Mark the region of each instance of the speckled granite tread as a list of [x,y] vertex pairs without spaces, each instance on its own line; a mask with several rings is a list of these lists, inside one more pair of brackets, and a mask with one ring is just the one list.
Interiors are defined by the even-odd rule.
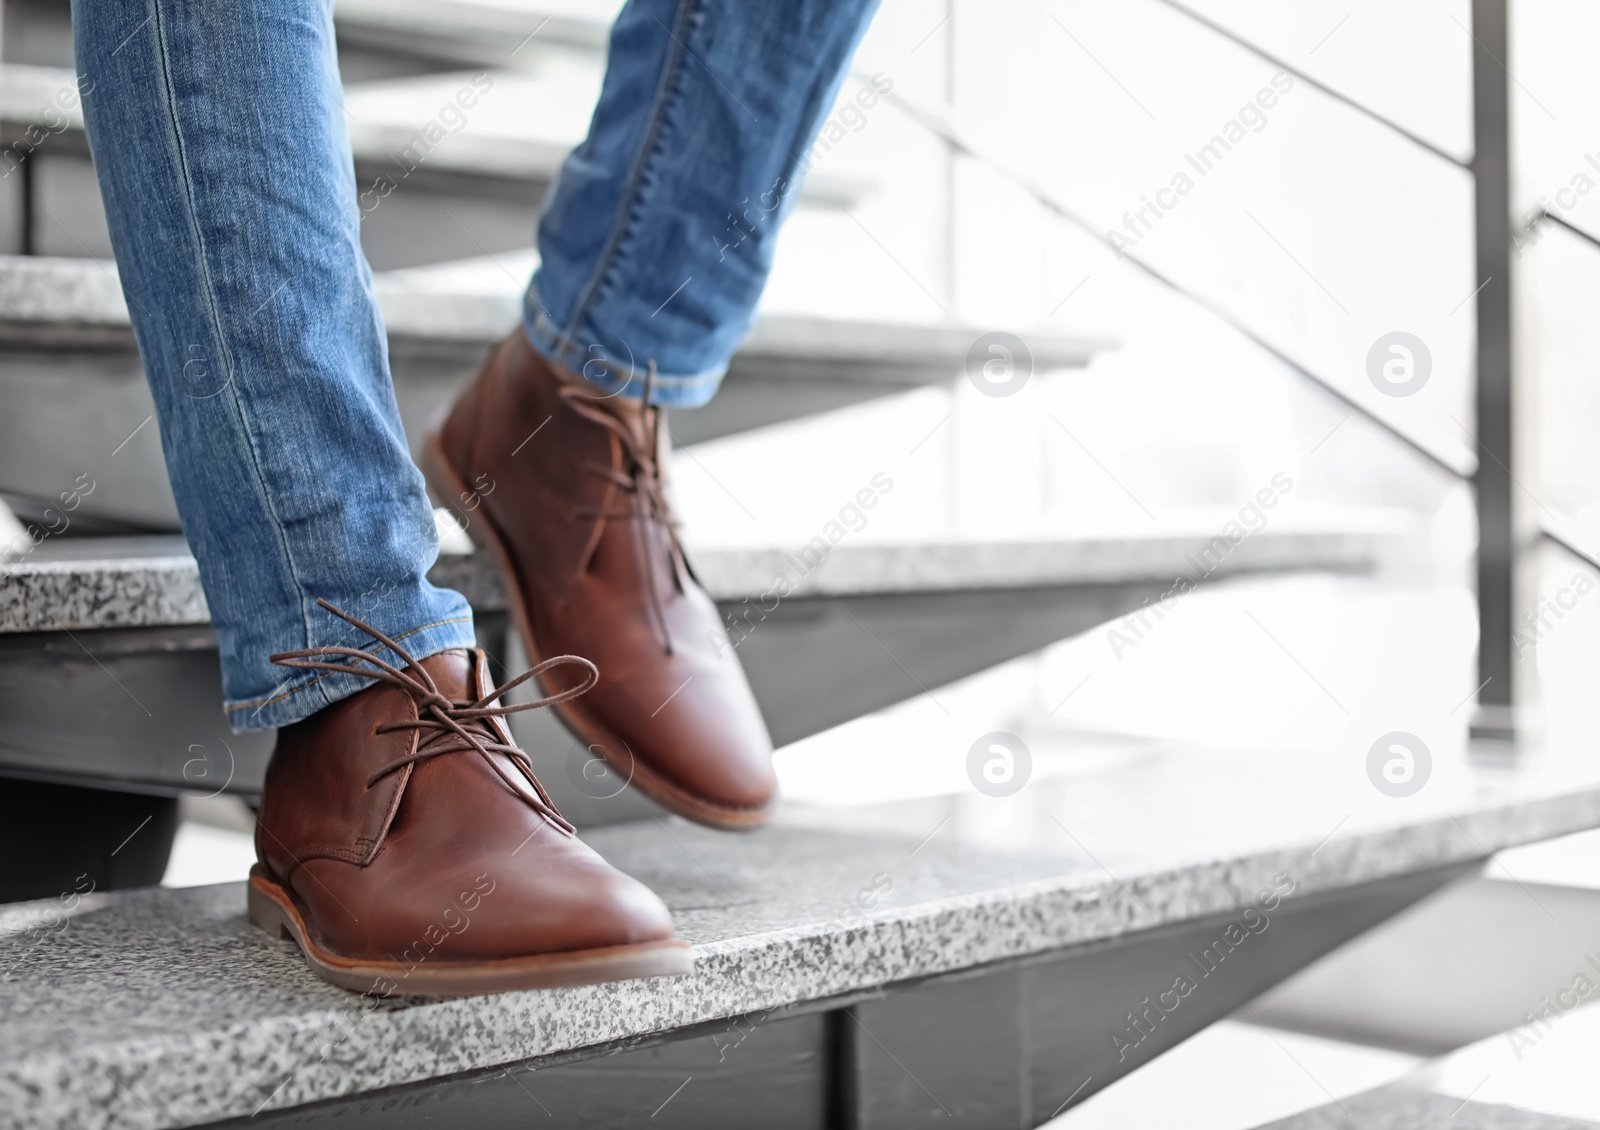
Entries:
[[[248,926],[241,885],[89,896],[55,919],[47,902],[0,908],[0,1127],[136,1127],[188,1125],[487,1067],[1008,958],[1058,950],[1158,925],[1236,909],[1286,872],[1298,896],[1479,857],[1500,847],[1600,825],[1600,771],[1577,782],[1537,777],[1462,780],[1423,804],[1361,803],[1335,824],[1325,796],[1291,791],[1274,813],[1246,786],[1261,763],[1198,758],[1190,751],[1168,765],[1171,791],[1153,798],[1114,773],[1039,792],[1039,804],[1072,824],[1041,820],[1037,843],[1002,850],[970,837],[961,805],[993,803],[978,796],[909,802],[898,818],[881,811],[786,813],[781,824],[745,838],[721,835],[673,820],[608,827],[585,833],[601,853],[663,894],[699,961],[691,977],[436,1002],[404,1000],[363,1015],[350,995],[316,980],[290,947]],[[1216,843],[1161,835],[1173,806],[1208,802],[1216,795]],[[918,828],[916,834],[851,831],[850,826]],[[1312,758],[1307,782],[1324,771]]]
[[182,551],[149,556],[63,561],[25,559],[12,566],[0,566],[0,632],[22,632],[206,624],[211,618],[193,557]]
[[[784,590],[774,580],[783,576],[791,595],[849,595],[1054,586],[1134,580],[1167,581],[1205,538],[1210,527],[1198,526],[1194,532],[1021,541],[878,544],[843,540],[816,562],[798,558],[799,549],[704,547],[693,550],[696,572],[716,600],[736,600]],[[199,624],[210,620],[198,571],[181,537],[50,540],[0,572],[0,633]],[[1217,569],[1217,576],[1268,570],[1318,569],[1356,571],[1371,569],[1396,545],[1404,526],[1381,510],[1335,525],[1265,530],[1241,543]],[[431,575],[434,582],[459,589],[481,610],[502,610],[506,605],[497,575],[475,554],[443,555]]]
[[1481,1102],[1417,1090],[1401,1083],[1349,1097],[1264,1126],[1258,1130],[1596,1130],[1600,1123],[1503,1104]]
[[[516,327],[522,306],[522,288],[498,259],[471,259],[373,273],[374,294],[391,338],[486,343],[498,340]],[[915,361],[949,366],[952,376],[960,372],[975,337],[996,327],[949,322],[933,323],[850,320],[763,310],[740,348],[740,357],[805,358],[816,361]],[[76,326],[125,331],[130,323],[115,264],[79,258],[0,255],[0,328],[14,332]],[[1043,325],[1024,328],[1035,367],[1080,368],[1095,354],[1116,347],[1114,339],[1063,333]],[[525,271],[535,265],[525,254],[519,257]],[[43,68],[24,68],[37,75]]]

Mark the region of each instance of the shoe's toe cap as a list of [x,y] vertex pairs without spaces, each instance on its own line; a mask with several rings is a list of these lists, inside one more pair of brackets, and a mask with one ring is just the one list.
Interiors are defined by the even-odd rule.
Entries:
[[674,930],[669,910],[660,898],[639,881],[615,869],[573,839],[574,851],[557,851],[530,859],[499,881],[483,903],[489,922],[483,942],[492,951],[555,952],[644,944],[672,939]]

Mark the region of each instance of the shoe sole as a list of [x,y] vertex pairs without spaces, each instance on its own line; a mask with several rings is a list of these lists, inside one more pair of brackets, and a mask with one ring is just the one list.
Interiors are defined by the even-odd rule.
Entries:
[[296,942],[310,967],[323,979],[339,987],[359,992],[373,992],[386,982],[393,986],[378,995],[447,997],[597,983],[650,977],[686,975],[694,970],[694,955],[687,941],[675,940],[468,962],[406,963],[349,959],[326,950],[313,940],[300,910],[287,890],[269,878],[259,863],[252,867],[248,887],[248,916],[251,923],[277,937]]
[[[564,725],[626,780],[659,805],[680,816],[723,831],[750,831],[765,825],[775,813],[776,801],[761,809],[736,809],[718,805],[689,793],[650,768],[635,755],[629,765],[607,751],[627,749],[626,743],[574,707],[571,700],[551,707]],[[531,663],[536,664],[546,658],[538,646],[509,554],[491,520],[480,514],[482,521],[468,524],[467,532],[474,545],[490,554],[500,571],[515,623]],[[443,452],[439,423],[433,424],[425,440],[422,463],[425,480],[441,502],[469,493]]]

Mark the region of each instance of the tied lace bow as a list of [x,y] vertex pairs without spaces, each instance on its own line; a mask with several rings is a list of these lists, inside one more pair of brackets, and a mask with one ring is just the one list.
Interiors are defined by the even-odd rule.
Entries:
[[[399,768],[447,753],[476,751],[509,788],[529,801],[543,817],[567,835],[575,835],[575,827],[561,815],[535,776],[525,751],[499,740],[498,731],[486,720],[564,702],[591,689],[598,682],[598,670],[591,661],[571,654],[549,658],[474,701],[454,700],[443,694],[421,663],[397,643],[372,626],[319,598],[318,605],[374,638],[403,659],[409,672],[359,648],[331,645],[270,655],[270,662],[285,667],[351,674],[394,685],[407,693],[416,705],[419,717],[383,724],[374,729],[377,734],[409,729],[420,731],[413,751],[373,771],[366,783],[368,788]],[[511,690],[557,666],[577,665],[587,669],[587,678],[582,684],[530,702],[508,705],[490,705]],[[494,752],[506,756],[522,767],[538,798],[536,803],[517,787],[493,756]],[[368,669],[343,660],[371,664]]]
[[565,384],[558,393],[576,413],[610,431],[621,445],[623,469],[588,461],[583,465],[632,498],[626,510],[603,507],[577,507],[573,512],[578,516],[604,519],[635,520],[640,533],[635,542],[653,616],[666,654],[671,655],[674,650],[656,571],[649,560],[648,547],[655,529],[661,530],[672,567],[674,586],[681,595],[683,588],[682,573],[693,575],[677,535],[677,522],[671,511],[662,480],[659,455],[662,409],[650,403],[656,372],[653,360],[647,369],[641,406],[641,422],[637,425],[593,405],[594,396],[586,388]]

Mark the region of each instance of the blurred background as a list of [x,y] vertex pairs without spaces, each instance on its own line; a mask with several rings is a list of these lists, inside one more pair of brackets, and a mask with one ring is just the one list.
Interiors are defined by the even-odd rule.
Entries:
[[[1128,1],[1112,4],[885,0],[825,128],[763,304],[767,366],[735,367],[740,421],[674,415],[673,479],[687,543],[706,552],[799,551],[879,475],[892,483],[838,544],[857,554],[986,548],[992,577],[1015,555],[1129,554],[1154,538],[1203,547],[1269,486],[1276,498],[1244,544],[1304,535],[1249,576],[1187,595],[1149,631],[1107,615],[851,718],[797,726],[778,756],[786,797],[817,812],[962,791],[968,743],[986,730],[1027,733],[1036,780],[1060,783],[1177,743],[1268,755],[1331,751],[1359,762],[1376,734],[1404,728],[1436,751],[1465,748],[1476,679],[1472,562],[1477,540],[1471,488],[1437,464],[1469,465],[1474,449],[1474,254],[1471,12],[1467,0]],[[582,136],[602,78],[606,28],[618,5],[600,0],[336,0],[334,10],[366,250],[394,332],[459,317],[508,326],[531,268],[538,205],[564,155]],[[1512,880],[1560,890],[1566,931],[1600,924],[1595,845],[1580,837],[1499,863],[1468,892],[1454,888],[1290,982],[1254,1021],[1225,1021],[1060,1118],[1061,1127],[1118,1126],[1163,1109],[1190,1126],[1246,1126],[1373,1086],[1442,1051],[1519,1022],[1517,1012],[1455,1017],[1375,974],[1390,958],[1488,928],[1472,977],[1484,1000],[1531,1001],[1548,955],[1521,916],[1488,910]],[[1591,87],[1600,9],[1574,0],[1514,3],[1510,56],[1515,253],[1531,457],[1519,487],[1580,544],[1600,546],[1600,247],[1600,114]],[[114,266],[76,103],[68,9],[54,0],[4,0],[0,110],[6,141],[48,134],[0,179],[0,254],[49,265],[50,277],[7,269],[12,306],[96,292]],[[178,528],[136,379],[100,358],[72,391],[19,364],[0,373],[0,524],[38,521],[52,484],[87,470],[97,483],[70,538],[170,536]],[[790,340],[807,332],[925,344],[928,373],[899,374],[860,393],[761,410]],[[1600,617],[1585,597],[1530,652],[1552,741],[1592,749]],[[253,857],[244,801],[199,789],[182,799],[166,884],[241,879]],[[395,362],[408,425],[471,367],[417,348]],[[1431,372],[1414,395],[1393,396],[1370,374],[1373,347],[1397,331],[1422,342]],[[1002,846],[1042,818],[1026,795],[1002,808],[974,793],[958,814],[968,835]],[[1557,546],[1531,548],[1528,566],[1548,594],[1593,584],[1594,570]],[[983,384],[998,339],[1020,381],[1007,396]],[[486,73],[494,84],[471,108],[453,109],[459,89]],[[1395,441],[1368,413],[1413,438],[1436,462]],[[1362,1015],[1328,1009],[1363,984]],[[1189,570],[1176,553],[1149,571],[1154,578]],[[444,512],[446,550],[465,549]]]

